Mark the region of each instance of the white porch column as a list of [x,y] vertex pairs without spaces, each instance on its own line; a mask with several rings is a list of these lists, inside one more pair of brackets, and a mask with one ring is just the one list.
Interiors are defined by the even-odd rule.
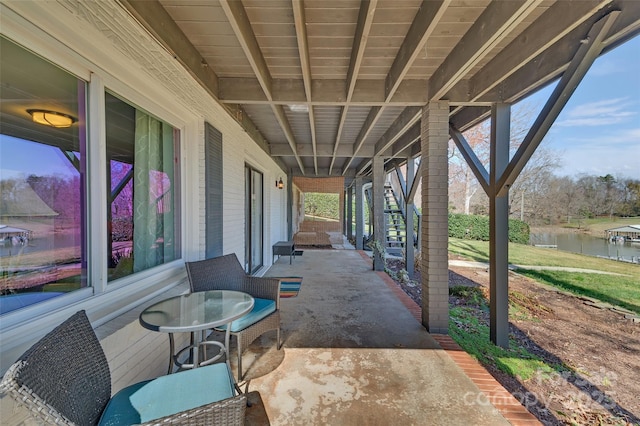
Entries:
[[447,333],[449,316],[448,305],[448,173],[449,101],[435,101],[427,104],[423,109],[421,123],[421,152],[423,165],[422,170],[422,222],[421,261],[422,289],[422,322],[430,333]]

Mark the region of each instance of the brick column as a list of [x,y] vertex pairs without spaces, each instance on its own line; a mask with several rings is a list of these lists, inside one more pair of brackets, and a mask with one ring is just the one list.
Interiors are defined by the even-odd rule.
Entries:
[[429,102],[423,109],[421,123],[421,154],[424,164],[422,174],[422,218],[421,265],[422,287],[422,322],[429,332],[438,333],[447,333],[449,316],[448,305],[448,171],[449,105],[447,101]]

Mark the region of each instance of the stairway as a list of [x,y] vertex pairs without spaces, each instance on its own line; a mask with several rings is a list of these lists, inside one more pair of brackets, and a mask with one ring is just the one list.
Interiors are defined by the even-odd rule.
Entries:
[[402,256],[402,252],[405,246],[406,240],[406,221],[403,210],[399,204],[391,185],[385,185],[384,192],[385,202],[384,206],[385,222],[385,235],[386,249],[387,253],[391,255]]

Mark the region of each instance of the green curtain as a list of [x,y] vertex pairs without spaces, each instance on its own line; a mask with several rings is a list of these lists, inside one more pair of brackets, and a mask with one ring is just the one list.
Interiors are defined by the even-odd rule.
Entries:
[[173,127],[136,109],[134,168],[133,225],[133,242],[134,272],[141,271],[174,259],[175,255],[174,243],[175,233],[173,195],[174,172],[173,174],[174,142]]

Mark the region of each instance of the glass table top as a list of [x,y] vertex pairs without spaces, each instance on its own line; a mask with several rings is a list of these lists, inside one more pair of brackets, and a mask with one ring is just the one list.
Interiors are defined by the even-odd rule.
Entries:
[[164,300],[146,308],[140,315],[140,322],[142,326],[150,330],[171,333],[196,331],[215,327],[226,324],[250,312],[254,304],[254,299],[250,295],[241,292],[225,290],[212,290],[212,291],[189,293]]

